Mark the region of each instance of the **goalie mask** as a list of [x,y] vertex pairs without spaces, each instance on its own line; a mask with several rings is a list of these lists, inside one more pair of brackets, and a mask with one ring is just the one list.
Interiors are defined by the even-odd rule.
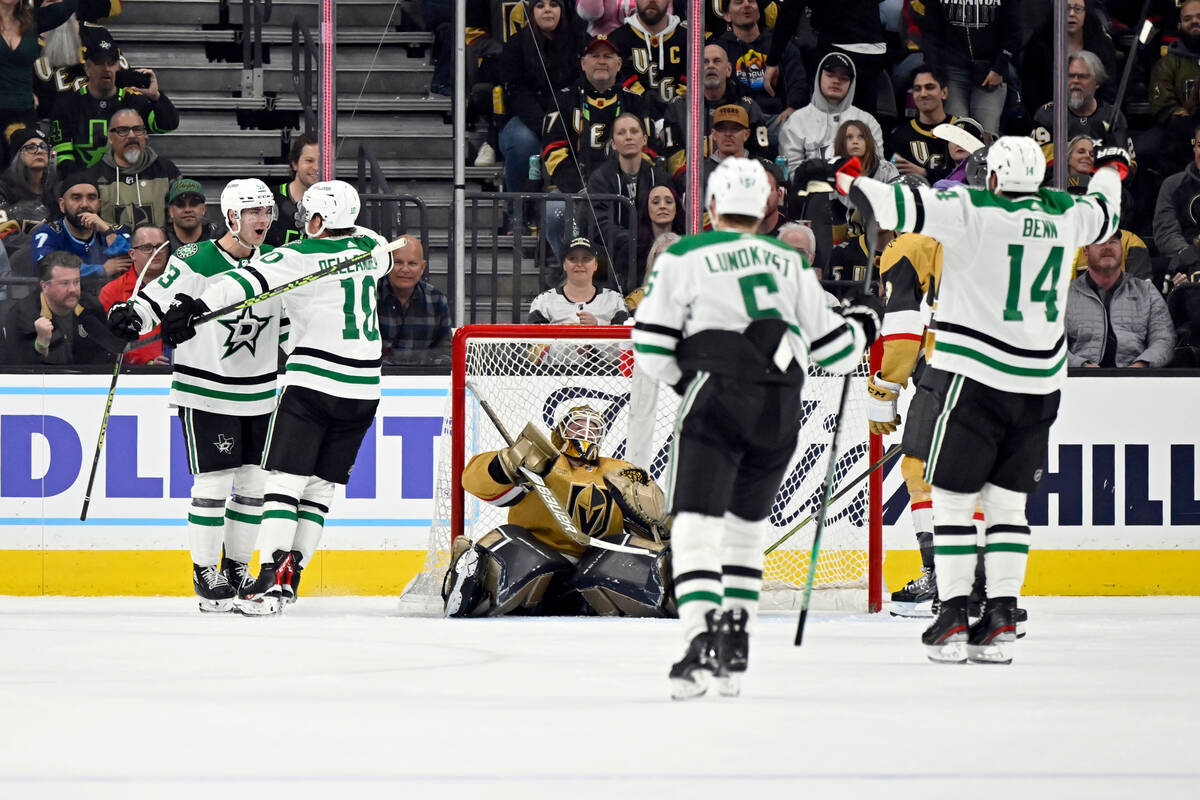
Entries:
[[568,457],[594,463],[599,459],[599,445],[606,433],[606,425],[601,415],[589,406],[583,405],[569,409],[552,431],[551,442],[556,449]]

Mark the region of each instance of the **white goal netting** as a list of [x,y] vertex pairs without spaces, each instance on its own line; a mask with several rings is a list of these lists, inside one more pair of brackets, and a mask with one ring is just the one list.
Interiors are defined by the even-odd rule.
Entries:
[[[460,333],[466,348],[456,353],[453,384],[476,387],[513,436],[531,419],[548,432],[567,408],[586,403],[603,415],[609,430],[600,447],[603,455],[634,460],[663,485],[679,399],[669,387],[659,386],[653,404],[653,425],[642,423],[642,432],[630,443],[631,402],[644,402],[645,392],[632,390],[633,362],[627,327],[606,330],[622,338],[592,338],[581,328],[574,337],[548,336],[552,326],[473,326]],[[475,539],[504,522],[507,513],[459,490],[456,472],[477,453],[502,448],[504,443],[468,387],[458,413],[451,397],[438,450],[434,495],[435,509],[424,570],[405,592],[405,606],[430,612],[440,609],[440,585],[449,561],[450,540],[461,533]],[[799,443],[772,510],[768,544],[774,543],[819,508],[832,433],[835,427],[843,378],[812,369],[802,391],[803,421]],[[880,556],[869,545],[871,481],[864,480],[828,510],[815,578],[813,606],[867,610],[869,561]],[[800,528],[765,559],[763,603],[765,608],[796,608],[806,579],[816,520]],[[854,374],[839,438],[835,490],[862,474],[871,465],[863,383],[870,372],[866,359]],[[454,441],[462,442],[463,460],[457,466],[452,457]],[[461,497],[461,511],[455,511],[454,493]]]

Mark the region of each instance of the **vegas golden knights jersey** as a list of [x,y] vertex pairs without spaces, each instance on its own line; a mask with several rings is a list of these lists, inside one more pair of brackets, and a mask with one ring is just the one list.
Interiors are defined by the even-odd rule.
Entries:
[[577,85],[560,89],[556,94],[555,110],[546,115],[543,125],[542,148],[543,177],[546,187],[569,193],[582,191],[584,183],[580,176],[587,176],[609,157],[613,124],[618,116],[627,112],[633,113],[642,119],[643,129],[652,133],[654,127],[648,115],[643,90],[635,78],[628,78],[605,91],[596,90],[584,78]]
[[880,373],[884,380],[905,385],[915,370],[919,358],[932,334],[928,328],[936,303],[937,288],[942,268],[942,247],[935,239],[919,234],[905,233],[898,236],[885,248],[880,257],[881,279],[884,283],[886,302],[882,330],[884,352]]
[[[503,472],[495,450],[477,454],[467,465],[462,475],[463,489],[492,505],[509,509],[507,522],[527,529],[543,543],[571,556],[579,557],[586,549],[561,532],[537,494],[525,487],[513,484]],[[593,538],[622,532],[624,524],[623,517],[603,479],[605,474],[632,466],[628,461],[601,457],[595,464],[576,466],[564,456],[560,456],[549,474],[545,476],[545,483],[561,502],[580,532]]]

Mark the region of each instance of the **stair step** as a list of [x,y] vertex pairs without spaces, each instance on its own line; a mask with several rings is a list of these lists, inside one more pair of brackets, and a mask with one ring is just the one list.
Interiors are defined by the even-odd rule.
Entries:
[[[113,33],[123,47],[152,43],[209,43],[224,44],[240,42],[241,28],[206,29],[197,25],[118,25],[113,25]],[[383,29],[377,27],[353,28],[338,27],[337,32],[337,43],[338,47],[359,45],[384,46],[423,46],[432,44],[434,34],[422,31]],[[292,37],[290,22],[276,21],[273,13],[271,25],[264,26],[262,33],[264,44],[291,44]],[[316,30],[312,32],[316,42]]]
[[[413,65],[386,63],[373,68],[366,65],[350,66],[339,66],[335,73],[337,91],[341,94],[353,95],[358,93],[377,94],[389,93],[398,96],[427,94],[433,71],[433,67],[417,63]],[[209,93],[231,93],[242,91],[242,64],[165,64],[154,61],[134,62],[153,68],[164,91],[170,94],[174,87],[205,87]],[[265,65],[263,69],[263,92],[284,95],[294,94],[290,61],[285,65]]]
[[[294,93],[261,98],[247,97],[232,97],[224,95],[193,92],[177,93],[171,92],[169,96],[176,107],[182,110],[208,111],[255,110],[299,111],[301,107],[299,99]],[[423,96],[419,95],[407,96],[373,95],[356,96],[338,95],[339,114],[362,112],[379,113],[426,112],[444,115],[452,112],[450,97],[438,95]]]
[[[120,16],[114,19],[114,35],[121,41],[117,31],[126,26],[197,25],[205,24],[216,25],[219,21],[219,3],[212,0],[170,0],[166,2],[139,1],[126,3]],[[394,4],[377,0],[339,0],[336,4],[337,24],[349,27],[385,27],[391,18],[393,25],[400,23],[400,11],[404,4]],[[294,17],[299,17],[310,26],[316,26],[321,0],[273,0],[270,19],[266,26],[290,26]],[[241,26],[242,3],[231,2],[229,15],[231,24]]]

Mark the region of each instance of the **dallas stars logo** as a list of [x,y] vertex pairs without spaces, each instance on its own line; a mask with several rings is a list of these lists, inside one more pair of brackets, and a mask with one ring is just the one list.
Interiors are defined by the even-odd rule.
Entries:
[[222,433],[218,435],[218,439],[213,443],[219,452],[226,455],[230,454],[235,443],[233,438]]
[[224,343],[225,351],[221,359],[230,357],[240,349],[245,348],[253,357],[256,353],[257,340],[271,318],[270,316],[260,318],[255,316],[251,307],[243,309],[241,315],[235,319],[219,319],[220,324],[226,327],[228,331],[228,335]]

